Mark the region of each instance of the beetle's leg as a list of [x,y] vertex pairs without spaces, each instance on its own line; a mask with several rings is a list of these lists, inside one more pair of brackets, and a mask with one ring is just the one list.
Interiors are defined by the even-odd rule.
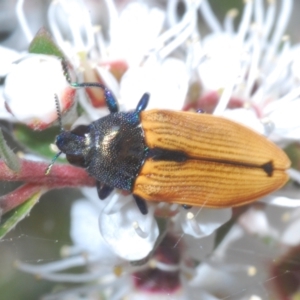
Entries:
[[133,196],[138,207],[140,211],[143,215],[146,215],[148,212],[147,204],[146,204],[145,200],[138,196],[134,195]]
[[97,87],[103,89],[105,97],[107,107],[111,113],[114,113],[119,111],[118,103],[117,102],[111,91],[105,86],[99,83],[93,82],[90,83],[88,82],[84,83],[71,83],[71,86],[78,88],[83,87],[83,88],[90,87]]
[[109,89],[105,88],[104,91],[106,103],[109,110],[112,113],[118,112],[119,110],[118,104],[115,98],[112,93]]
[[190,205],[182,204],[182,207],[187,210],[192,208],[192,206]]
[[96,185],[99,198],[102,200],[103,200],[108,197],[111,192],[112,192],[114,188],[111,187],[98,181],[96,181]]
[[147,107],[150,96],[148,93],[144,93],[142,97],[138,103],[137,107],[136,108],[136,112],[139,113]]

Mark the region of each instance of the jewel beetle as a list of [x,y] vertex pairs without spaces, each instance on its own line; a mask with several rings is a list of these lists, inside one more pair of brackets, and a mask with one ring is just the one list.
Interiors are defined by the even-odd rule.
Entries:
[[212,208],[219,208],[239,206],[252,202],[278,189],[286,183],[288,176],[285,171],[290,165],[290,161],[284,152],[274,144],[263,136],[244,126],[224,118],[202,113],[165,110],[145,110],[149,100],[149,94],[145,93],[139,101],[135,110],[128,112],[119,112],[117,102],[109,89],[98,83],[72,83],[73,87],[98,87],[103,89],[110,114],[93,122],[89,125],[81,125],[70,131],[62,130],[56,139],[57,146],[71,164],[85,168],[88,174],[96,179],[99,198],[104,199],[116,188],[131,192],[142,214],[147,214],[147,206],[145,200],[152,201],[162,201],[181,204],[186,208],[193,206],[200,206]]

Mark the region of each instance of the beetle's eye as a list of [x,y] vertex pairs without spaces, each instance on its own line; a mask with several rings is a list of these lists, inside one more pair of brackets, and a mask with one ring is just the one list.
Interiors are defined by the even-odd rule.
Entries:
[[75,166],[82,167],[86,167],[85,165],[85,161],[83,156],[79,155],[68,155],[70,154],[66,155],[66,157],[69,163]]
[[90,127],[86,125],[80,125],[78,126],[72,130],[71,129],[71,133],[75,134],[75,135],[84,137],[84,135],[90,133]]

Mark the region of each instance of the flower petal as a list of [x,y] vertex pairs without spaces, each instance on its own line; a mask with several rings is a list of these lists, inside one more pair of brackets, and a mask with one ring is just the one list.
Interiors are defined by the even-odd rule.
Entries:
[[104,209],[99,218],[99,223],[100,231],[104,240],[108,243],[113,251],[122,258],[133,261],[141,259],[147,256],[152,250],[159,232],[157,224],[153,216],[154,208],[149,205],[149,211],[147,215],[142,215],[133,199],[132,195],[124,196],[115,192],[109,200],[114,203],[112,211],[109,206]]
[[77,201],[72,205],[71,214],[71,225],[70,234],[75,246],[81,248],[85,252],[92,254],[101,255],[101,258],[109,260],[111,262],[116,260],[116,256],[110,249],[105,242],[100,234],[98,224],[99,209],[90,202],[85,199]]
[[143,2],[134,2],[127,5],[123,10],[118,21],[119,21],[116,27],[112,28],[113,31],[111,33],[112,39],[110,47],[110,54],[112,58],[125,58],[130,65],[138,65],[144,56],[153,46],[154,42],[162,28],[164,20],[164,14],[159,8],[153,8],[149,9]]
[[178,214],[180,214],[181,223],[184,233],[191,235],[197,238],[203,237],[209,235],[226,222],[231,218],[232,212],[230,208],[226,209],[220,209],[198,208],[191,208],[188,212],[182,211]]
[[146,92],[150,93],[150,100],[147,109],[155,108],[160,109],[160,108],[164,109],[181,110],[183,106],[187,91],[189,77],[184,62],[177,59],[169,58],[164,61],[161,65],[154,62],[138,68],[130,68],[124,75],[121,82],[121,102],[125,107],[127,109],[134,109],[142,95]]
[[251,128],[252,129],[262,134],[264,134],[264,127],[263,125],[257,117],[254,111],[248,109],[240,108],[238,109],[228,109],[223,112],[222,115],[223,116],[234,121]]
[[233,78],[236,78],[240,68],[240,64],[241,50],[230,36],[225,34],[212,34],[207,36],[203,40],[203,53],[207,56],[207,60],[206,60],[200,64],[198,70],[204,89],[205,90],[215,90],[224,89]]
[[25,123],[29,126],[35,129],[43,129],[53,122],[57,119],[56,104],[55,106],[54,95],[56,94],[60,101],[61,111],[65,111],[73,105],[75,90],[69,88],[62,71],[60,61],[54,57],[42,55],[31,55],[14,65],[11,71],[6,78],[4,91],[4,95],[8,109],[19,121]]
[[12,63],[21,57],[21,54],[14,50],[0,46],[0,63],[1,67],[0,72],[0,77],[4,76],[7,74],[8,74],[12,67]]
[[281,240],[282,243],[287,245],[290,246],[296,246],[300,244],[300,234],[299,236],[300,228],[300,219],[297,219],[289,225],[285,230],[282,235]]

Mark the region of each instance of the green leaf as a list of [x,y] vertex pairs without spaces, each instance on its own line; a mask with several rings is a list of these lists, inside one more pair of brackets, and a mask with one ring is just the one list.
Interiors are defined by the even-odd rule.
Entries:
[[13,152],[7,144],[4,138],[1,128],[0,129],[0,157],[4,162],[7,166],[9,168],[13,171],[19,171],[21,166],[19,157]]
[[[35,131],[24,125],[18,124],[14,128],[14,134],[16,139],[26,148],[31,152],[38,154],[46,158],[52,159],[54,157],[55,153],[51,150],[50,145],[54,143],[55,139],[59,132],[59,127],[53,127],[46,129],[42,131]],[[66,162],[66,160],[59,158],[58,160],[62,162]]]
[[30,211],[38,201],[42,193],[38,192],[33,195],[27,200],[22,204],[8,213],[3,216],[0,225],[0,239],[2,238],[11,230],[23,219],[28,215]]
[[60,58],[63,58],[64,56],[62,52],[52,39],[50,34],[49,33],[45,28],[41,28],[36,35],[30,44],[28,49],[29,53],[52,55],[56,56]]

